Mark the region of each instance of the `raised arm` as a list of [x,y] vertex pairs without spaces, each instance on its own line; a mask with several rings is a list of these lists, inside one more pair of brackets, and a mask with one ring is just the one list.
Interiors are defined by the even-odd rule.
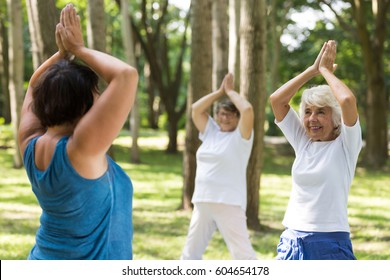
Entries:
[[274,92],[269,98],[271,105],[275,118],[278,122],[282,121],[287,114],[290,107],[289,103],[292,98],[301,87],[311,79],[320,73],[319,70],[319,66],[321,59],[326,47],[326,42],[322,48],[315,61],[314,64],[309,67],[304,71],[297,76],[287,82]]
[[31,111],[31,104],[33,100],[32,95],[32,90],[36,84],[39,78],[49,67],[51,65],[62,59],[63,59],[69,56],[62,43],[59,33],[56,30],[56,41],[59,51],[49,58],[43,64],[39,66],[30,79],[28,86],[27,91],[22,108],[21,114],[21,118],[18,130],[18,138],[20,150],[21,154],[23,155],[25,148],[30,140],[35,137],[44,134],[46,130],[42,125],[40,121],[35,114]]
[[79,155],[81,157],[91,157],[104,155],[120,131],[134,103],[138,80],[138,74],[136,69],[116,58],[105,53],[90,49],[84,46],[81,29],[80,19],[72,5],[67,5],[63,10],[61,14],[61,23],[57,27],[61,37],[65,49],[81,60],[106,81],[108,85],[106,89],[96,101],[89,111],[81,119],[76,126],[71,140],[69,141],[68,152]]
[[195,126],[199,131],[199,132],[203,133],[206,127],[209,115],[208,111],[212,104],[221,97],[224,96],[225,93],[222,85],[217,91],[208,94],[208,95],[204,96],[191,105],[191,111],[192,119],[193,121]]
[[339,79],[334,75],[335,64],[334,63],[336,55],[336,42],[332,40],[327,42],[327,46],[319,64],[319,70],[321,74],[327,82],[340,105],[342,111],[342,115],[343,119],[345,125],[349,126],[353,126],[356,122],[358,117],[357,102],[355,97],[351,90]]
[[246,139],[250,138],[254,123],[254,117],[253,108],[251,104],[242,96],[234,90],[233,76],[230,72],[225,76],[223,84],[225,92],[230,99],[236,107],[240,113],[240,119],[238,125],[242,137]]

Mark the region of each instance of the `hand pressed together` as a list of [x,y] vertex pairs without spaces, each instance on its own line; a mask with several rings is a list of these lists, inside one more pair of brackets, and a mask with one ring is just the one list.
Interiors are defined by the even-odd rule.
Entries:
[[84,47],[84,43],[81,29],[80,18],[77,14],[76,10],[72,4],[68,4],[61,12],[60,23],[57,24],[56,29],[56,34],[60,34],[56,38],[57,44],[61,51],[61,47],[66,51],[75,54],[79,49]]

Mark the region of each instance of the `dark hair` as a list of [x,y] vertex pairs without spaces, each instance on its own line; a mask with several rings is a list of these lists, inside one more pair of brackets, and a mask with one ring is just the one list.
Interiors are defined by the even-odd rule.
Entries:
[[41,122],[44,127],[47,127],[69,123],[72,123],[85,114],[91,107],[94,101],[94,92],[97,92],[98,86],[98,75],[88,67],[77,63],[65,60],[61,60],[50,66],[40,77],[36,85],[33,89],[32,94],[33,98],[32,109]]
[[217,115],[221,108],[225,110],[236,114],[238,118],[240,117],[240,113],[239,111],[234,104],[230,99],[224,99],[218,103],[216,107],[216,114],[217,112]]

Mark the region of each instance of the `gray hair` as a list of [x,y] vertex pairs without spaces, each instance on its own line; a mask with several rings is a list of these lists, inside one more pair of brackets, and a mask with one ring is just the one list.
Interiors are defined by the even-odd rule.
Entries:
[[215,115],[216,113],[217,115],[221,108],[225,110],[236,114],[238,118],[240,117],[240,113],[236,106],[234,104],[230,99],[225,98],[218,103],[217,104],[215,108]]
[[341,126],[341,113],[342,113],[340,105],[336,99],[331,89],[328,85],[320,85],[304,90],[302,96],[299,110],[299,114],[303,124],[303,120],[305,113],[305,109],[307,105],[311,106],[322,107],[330,107],[332,111],[332,118],[333,124],[335,128],[335,133],[337,136],[340,134]]

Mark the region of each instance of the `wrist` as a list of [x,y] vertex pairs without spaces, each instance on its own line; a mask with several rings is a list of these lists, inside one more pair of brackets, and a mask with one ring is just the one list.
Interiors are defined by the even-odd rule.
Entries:
[[57,55],[58,55],[60,59],[64,59],[66,57],[67,53],[65,50],[58,50]]
[[316,67],[311,66],[309,67],[305,70],[305,74],[308,75],[309,79],[313,78],[318,75],[320,74],[319,69],[314,68]]
[[325,78],[326,78],[326,76],[334,75],[333,71],[332,71],[329,69],[324,67],[319,69],[321,75]]
[[82,55],[83,52],[85,48],[82,44],[82,46],[78,46],[69,50],[68,53],[72,54],[73,56],[80,57],[78,56]]
[[226,92],[222,89],[220,88],[213,93],[219,97],[222,97],[225,93]]
[[234,97],[236,94],[239,94],[232,89],[230,89],[226,91],[226,95],[230,98],[229,99],[235,98]]

